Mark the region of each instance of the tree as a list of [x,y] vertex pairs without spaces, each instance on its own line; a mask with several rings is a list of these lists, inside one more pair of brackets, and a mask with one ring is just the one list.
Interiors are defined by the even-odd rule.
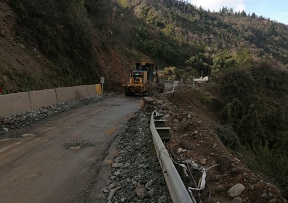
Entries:
[[250,53],[247,48],[244,48],[237,52],[237,53],[235,57],[235,60],[238,66],[243,68],[247,67],[245,68],[249,67],[254,64],[254,61]]
[[243,11],[245,10],[241,11],[241,16],[246,17],[247,15],[245,11]]
[[204,77],[206,75],[208,75],[208,69],[209,65],[206,62],[206,61],[205,57],[203,53],[199,53],[198,55],[194,56],[193,56],[188,60],[185,62],[186,65],[191,67],[197,70],[199,74],[202,73],[203,73]]
[[229,54],[228,51],[226,51],[219,53],[213,60],[213,68],[212,66],[213,71],[219,70],[221,71],[223,69],[232,68],[235,64],[236,61],[235,60],[232,55]]

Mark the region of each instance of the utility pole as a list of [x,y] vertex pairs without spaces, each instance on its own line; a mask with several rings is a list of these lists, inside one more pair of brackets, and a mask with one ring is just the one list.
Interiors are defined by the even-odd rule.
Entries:
[[[212,69],[211,65],[212,67],[211,54],[211,43],[214,38],[215,37],[206,37],[205,40],[208,44],[208,48],[209,58],[209,64]],[[208,76],[210,76],[209,71],[209,66],[207,72]]]

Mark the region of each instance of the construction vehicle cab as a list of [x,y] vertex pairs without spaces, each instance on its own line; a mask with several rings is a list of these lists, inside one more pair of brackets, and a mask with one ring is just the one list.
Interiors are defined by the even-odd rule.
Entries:
[[134,71],[130,73],[129,81],[123,84],[123,86],[125,90],[125,95],[127,96],[131,96],[136,94],[137,93],[144,94],[148,94],[152,95],[157,90],[159,83],[158,73],[158,69],[154,62],[139,62],[137,63]]

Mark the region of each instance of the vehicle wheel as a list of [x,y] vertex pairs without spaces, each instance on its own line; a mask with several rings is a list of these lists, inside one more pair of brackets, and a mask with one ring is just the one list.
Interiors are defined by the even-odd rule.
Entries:
[[154,84],[152,81],[149,85],[149,92],[148,90],[149,96],[153,96],[154,94]]
[[165,83],[161,82],[159,85],[159,93],[164,93],[165,85]]
[[127,88],[126,86],[125,91],[125,96],[132,96],[133,94],[128,86]]

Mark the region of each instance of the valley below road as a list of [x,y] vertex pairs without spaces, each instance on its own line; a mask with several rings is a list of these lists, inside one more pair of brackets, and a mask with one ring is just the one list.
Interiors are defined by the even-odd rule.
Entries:
[[82,202],[81,198],[87,198],[89,191],[96,181],[95,179],[107,154],[113,140],[121,131],[129,119],[139,108],[139,99],[120,96],[114,96],[102,99],[96,103],[56,115],[33,125],[19,138],[5,139],[0,142],[0,202],[8,203],[13,202]]

